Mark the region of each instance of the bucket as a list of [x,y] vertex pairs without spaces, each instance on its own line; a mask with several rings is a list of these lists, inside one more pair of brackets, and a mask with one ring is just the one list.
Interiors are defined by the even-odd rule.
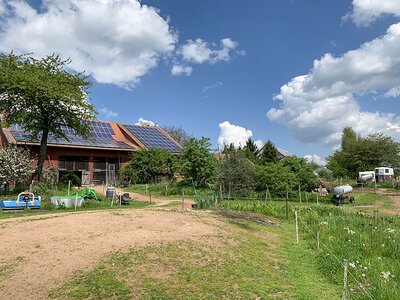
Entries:
[[114,195],[115,197],[115,188],[113,187],[108,187],[106,193],[106,198],[108,199],[112,199],[113,197]]

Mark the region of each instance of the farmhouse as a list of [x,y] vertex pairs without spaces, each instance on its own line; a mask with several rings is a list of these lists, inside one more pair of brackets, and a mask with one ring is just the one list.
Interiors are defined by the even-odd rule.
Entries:
[[[181,146],[159,127],[153,126],[148,126],[132,125],[113,122],[97,121],[90,121],[92,130],[92,137],[89,139],[85,139],[75,134],[73,130],[67,128],[63,129],[68,139],[57,139],[53,136],[49,135],[46,161],[44,165],[44,172],[53,173],[58,179],[65,173],[74,172],[81,180],[84,185],[92,184],[96,185],[104,183],[108,185],[115,185],[119,180],[119,175],[118,170],[126,164],[129,160],[129,153],[144,148],[160,148],[165,149],[173,153],[179,153]],[[0,128],[0,147],[14,144],[29,147],[32,159],[38,157],[40,146],[40,137],[33,141],[25,131],[18,125],[14,125],[8,128]],[[37,163],[37,159],[35,159],[35,166]]]

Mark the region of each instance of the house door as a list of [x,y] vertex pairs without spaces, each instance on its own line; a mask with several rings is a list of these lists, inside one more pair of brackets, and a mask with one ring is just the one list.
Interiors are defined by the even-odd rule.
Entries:
[[81,181],[82,179],[82,185],[89,185],[90,183],[90,171],[82,171],[82,176]]
[[115,186],[116,182],[116,178],[115,173],[116,168],[115,164],[109,164],[109,185],[111,186]]

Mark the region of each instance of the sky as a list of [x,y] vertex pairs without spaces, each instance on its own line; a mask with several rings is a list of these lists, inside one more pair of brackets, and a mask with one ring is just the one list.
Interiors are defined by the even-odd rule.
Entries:
[[279,148],[320,163],[339,145],[342,129],[350,125],[361,136],[381,132],[400,142],[400,0],[267,0],[240,1],[232,0],[52,0],[0,0],[0,51],[7,54],[12,50],[16,53],[30,53],[39,58],[55,53],[72,60],[70,70],[76,72],[85,71],[93,82],[89,95],[98,112],[98,119],[132,124],[149,121],[161,126],[170,125],[180,126],[196,138],[208,137],[215,150],[226,144],[243,145],[249,137],[261,146],[269,139]]

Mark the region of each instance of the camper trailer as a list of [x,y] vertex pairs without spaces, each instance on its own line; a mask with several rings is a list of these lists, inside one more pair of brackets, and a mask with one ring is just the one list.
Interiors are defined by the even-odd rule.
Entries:
[[375,178],[376,182],[391,182],[394,178],[394,172],[392,168],[386,167],[378,167],[380,168],[375,168]]

